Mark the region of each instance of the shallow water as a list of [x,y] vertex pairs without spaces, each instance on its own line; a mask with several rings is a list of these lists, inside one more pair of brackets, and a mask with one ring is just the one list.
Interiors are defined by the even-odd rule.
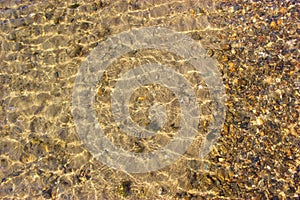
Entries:
[[[299,198],[300,190],[299,129],[299,33],[299,16],[296,1],[166,1],[92,1],[60,2],[56,1],[38,2],[9,1],[3,0],[0,4],[0,149],[0,197],[4,199],[168,199],[247,199],[251,198],[266,199]],[[206,49],[195,56],[205,63],[202,67],[209,66],[208,74],[200,73],[182,46],[172,53],[172,48],[162,49],[156,48],[175,34],[161,35],[153,48],[134,49],[113,60],[113,49],[120,49],[123,44],[114,41],[110,46],[104,46],[106,41],[121,34],[147,27],[166,28],[192,38],[195,47]],[[143,173],[130,173],[123,169],[136,169],[126,155],[154,152],[163,149],[174,140],[185,123],[193,125],[194,116],[197,121],[196,128],[187,128],[177,145],[191,141],[186,150],[172,162],[165,158],[163,163],[147,163],[159,169]],[[155,78],[160,76],[163,81],[171,81],[174,86],[159,84],[142,84],[129,95],[127,104],[131,122],[139,128],[144,127],[144,133],[156,133],[150,137],[141,138],[141,132],[126,128],[128,124],[116,123],[117,119],[113,116],[123,104],[122,100],[134,85],[132,78]],[[112,157],[106,143],[102,143],[97,136],[89,137],[93,130],[89,130],[86,135],[79,131],[94,119],[98,122],[96,126],[115,147],[131,153]],[[175,72],[152,70],[134,71],[136,76],[125,73],[149,63],[160,64]],[[92,93],[91,114],[78,104],[79,113],[75,108],[78,99],[89,100]],[[192,105],[194,101],[200,116],[196,117],[196,111],[183,117],[182,105]],[[129,37],[125,42],[129,47],[147,36],[144,31],[140,36]],[[81,70],[86,70],[84,75],[95,75],[96,81],[79,79]],[[215,122],[223,125],[218,135],[218,129],[209,134],[209,127]],[[107,47],[112,49],[105,57],[94,52],[97,47],[99,52]],[[111,63],[104,71],[98,72],[106,58]],[[214,99],[214,94],[218,95],[224,86],[226,100],[221,94]],[[225,106],[225,121],[222,121],[222,102]],[[218,79],[222,84],[212,90],[209,85],[218,83]],[[177,42],[169,41],[175,48],[180,42],[180,34]],[[185,88],[176,92],[175,83]],[[173,148],[170,155],[175,155],[180,148]],[[202,60],[215,60],[210,66]],[[106,163],[118,163],[114,168]],[[87,92],[89,87],[93,88],[91,93]],[[148,169],[146,165],[138,169]],[[185,84],[191,85],[189,91]],[[83,87],[77,91],[75,86]],[[193,54],[196,50],[188,52]]]

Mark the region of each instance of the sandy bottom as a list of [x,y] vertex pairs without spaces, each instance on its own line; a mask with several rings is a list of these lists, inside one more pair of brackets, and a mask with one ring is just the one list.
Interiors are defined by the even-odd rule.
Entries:
[[[52,1],[24,3],[5,0],[0,2],[0,183],[0,199],[176,199],[296,199],[300,197],[299,68],[299,41],[300,27],[297,1],[218,1],[214,0],[196,1],[104,1]],[[169,52],[150,49],[132,51],[115,60],[105,71],[96,86],[94,109],[100,126],[107,138],[116,146],[133,153],[145,153],[161,149],[173,139],[181,126],[180,101],[169,88],[158,84],[144,85],[134,91],[129,101],[129,111],[132,121],[139,126],[159,133],[154,136],[141,139],[124,133],[112,117],[111,96],[121,74],[142,64],[153,62],[165,65],[187,80],[195,92],[201,114],[194,142],[176,162],[157,171],[136,174],[126,173],[109,167],[97,159],[80,138],[72,111],[72,96],[77,74],[83,62],[95,47],[110,36],[136,28],[154,26],[165,27],[186,34],[207,49],[205,56],[216,61],[226,92],[226,117],[220,136],[208,155],[202,158],[198,155],[209,125],[214,119],[212,112],[214,108],[207,85],[199,73],[189,73],[195,69],[182,58]]]

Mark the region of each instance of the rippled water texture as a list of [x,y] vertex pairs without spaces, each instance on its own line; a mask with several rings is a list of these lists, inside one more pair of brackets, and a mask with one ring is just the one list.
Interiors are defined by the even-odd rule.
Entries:
[[[299,2],[292,0],[282,1],[210,0],[177,1],[135,0],[121,1],[18,1],[0,0],[0,199],[7,199],[203,199],[296,199],[300,197],[299,81]],[[93,115],[80,111],[80,106],[76,107],[77,98],[89,93],[87,89],[75,90],[81,67],[87,66],[89,75],[93,74],[93,69],[101,69],[102,65],[90,65],[88,58],[97,58],[93,52],[107,40],[119,34],[142,28],[151,27],[172,30],[189,37],[204,50],[196,58],[211,60],[218,73],[199,73],[191,61],[176,52],[188,52],[181,49],[175,52],[157,48],[134,49],[113,60],[110,64],[90,86],[94,90],[93,103],[89,108],[93,111]],[[101,129],[105,137],[115,146],[133,154],[149,153],[162,149],[177,137],[185,122],[190,122],[197,113],[196,126],[187,130],[196,133],[194,139],[187,135],[180,145],[191,140],[190,146],[173,162],[156,170],[142,173],[129,173],[124,166],[106,165],[112,157],[105,157],[106,146],[97,146],[100,138],[90,137],[91,130],[84,136],[78,127],[92,121],[91,116],[97,117],[96,130]],[[148,137],[143,138],[135,128],[127,129],[127,121],[118,120],[113,114],[119,114],[125,97],[131,122],[144,130]],[[128,82],[132,77],[147,78],[144,74],[161,81],[153,84],[147,82]],[[138,66],[150,67],[150,63],[160,64],[169,69],[156,74],[157,68],[153,71]],[[210,89],[207,79],[218,76],[223,86]],[[171,90],[168,84],[167,75],[182,86],[182,90]],[[192,105],[198,110],[186,115],[181,114],[182,105]],[[224,85],[225,96],[217,96],[224,104],[224,124],[222,120],[223,105],[214,100],[214,94],[219,94]],[[144,83],[130,93],[126,88],[138,83]],[[216,127],[210,128],[213,123],[223,124],[219,134]],[[100,148],[102,157],[95,153],[95,148]],[[122,44],[116,42],[114,48],[121,48]],[[101,62],[113,55],[107,53]],[[121,153],[117,159],[125,161]],[[87,145],[85,137],[90,141],[96,140]],[[129,36],[128,44],[134,44]],[[216,139],[216,143],[204,143]],[[107,163],[98,158],[107,158]],[[189,95],[193,90],[195,95]],[[125,134],[129,129],[131,134]]]

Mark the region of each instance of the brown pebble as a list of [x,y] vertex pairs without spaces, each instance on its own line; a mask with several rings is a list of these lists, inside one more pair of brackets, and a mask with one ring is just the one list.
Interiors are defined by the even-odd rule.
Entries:
[[194,18],[195,14],[195,10],[194,9],[190,9],[190,13],[192,17],[193,16]]
[[222,50],[230,50],[231,49],[231,45],[227,43],[223,44],[220,45],[220,46]]
[[228,56],[224,55],[221,57],[221,62],[225,62],[229,60]]
[[277,22],[277,23],[280,27],[283,23],[283,20],[282,19],[278,19]]
[[231,73],[235,71],[234,64],[235,63],[230,62],[229,64],[228,62],[229,69]]
[[279,11],[280,13],[285,14],[287,10],[285,7],[281,7]]
[[275,21],[272,21],[270,24],[271,28],[276,28],[277,26]]

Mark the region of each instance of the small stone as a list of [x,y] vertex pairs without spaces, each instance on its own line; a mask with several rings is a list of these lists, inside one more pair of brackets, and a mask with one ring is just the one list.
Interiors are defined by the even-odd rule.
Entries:
[[277,23],[280,27],[283,23],[283,20],[282,19],[278,19],[277,22]]
[[65,115],[61,117],[61,122],[64,123],[68,123],[69,121],[69,117],[66,115]]
[[73,4],[68,7],[71,9],[75,9],[79,7],[81,5],[79,4],[75,3],[77,4]]
[[270,24],[271,28],[276,28],[277,26],[275,21],[272,21]]
[[70,53],[70,57],[72,57],[81,56],[82,54],[82,46],[78,45],[77,46],[76,45]]
[[279,10],[280,13],[285,14],[287,10],[285,7],[281,7]]
[[123,183],[122,181],[122,186],[121,187],[122,193],[124,197],[129,196],[131,193],[131,188],[132,182],[130,181],[124,181]]
[[264,133],[264,132],[261,132],[259,133],[262,138],[265,134]]
[[210,49],[206,51],[208,52],[207,53],[206,52],[207,56],[212,57],[214,55],[214,51]]
[[230,50],[231,49],[231,45],[227,43],[223,44],[220,45],[220,46],[222,50]]
[[190,9],[190,12],[191,16],[195,16],[195,10],[194,9]]
[[8,41],[9,40],[16,40],[17,36],[16,38],[16,34],[17,33],[13,32],[11,33],[7,36]]
[[221,62],[225,62],[229,60],[228,56],[224,55],[221,57]]
[[82,30],[87,30],[89,27],[89,23],[85,22],[83,22],[80,27]]
[[259,116],[256,121],[257,125],[262,125],[263,123],[263,121]]
[[55,78],[59,78],[60,75],[58,71],[57,70],[54,74]]
[[259,161],[260,159],[260,157],[258,156],[256,157],[252,160],[252,162],[253,164]]

